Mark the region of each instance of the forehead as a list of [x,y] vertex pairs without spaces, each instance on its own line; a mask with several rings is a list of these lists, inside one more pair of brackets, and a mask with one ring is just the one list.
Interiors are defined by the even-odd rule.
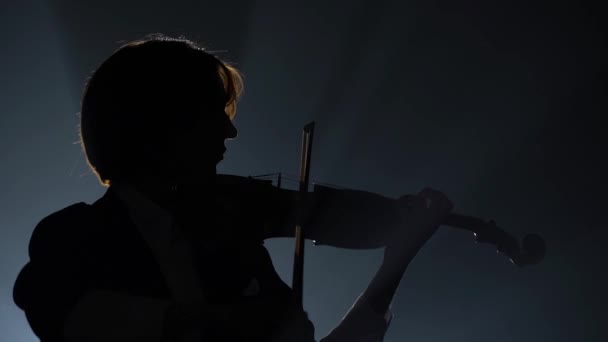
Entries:
[[208,101],[212,103],[221,102],[226,102],[228,97],[223,81],[221,77],[217,71],[204,73],[194,81],[193,89],[198,95],[200,99],[204,101]]
[[177,82],[180,84],[175,84],[172,92],[177,96],[175,104],[190,107],[206,107],[210,105],[215,106],[219,104],[225,104],[227,99],[227,95],[223,82],[217,73],[208,73],[191,73]]

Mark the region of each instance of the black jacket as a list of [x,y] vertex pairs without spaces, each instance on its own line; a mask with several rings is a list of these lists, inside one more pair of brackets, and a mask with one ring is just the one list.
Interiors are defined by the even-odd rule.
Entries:
[[[169,299],[170,293],[155,258],[130,218],[126,208],[110,186],[103,197],[90,205],[82,202],[67,207],[44,218],[36,227],[30,240],[29,251],[30,260],[21,271],[14,286],[14,301],[26,314],[30,326],[42,342],[64,342],[63,327],[70,311],[83,295],[94,290],[106,290],[135,295]],[[275,272],[270,258],[263,244],[263,237],[259,234],[249,234],[249,239],[231,250],[224,250],[222,256],[198,255],[199,274],[206,294],[219,303],[238,301],[238,289],[243,285],[241,280],[253,274],[260,280],[262,294],[281,304],[273,307],[276,312],[260,313],[266,315],[273,315],[279,323],[284,319],[298,320],[298,335],[305,336],[308,341],[313,341],[314,329],[304,312],[297,309],[290,289]],[[232,340],[222,332],[209,332],[208,336],[218,335],[213,340]],[[268,336],[268,330],[261,329],[255,336]]]

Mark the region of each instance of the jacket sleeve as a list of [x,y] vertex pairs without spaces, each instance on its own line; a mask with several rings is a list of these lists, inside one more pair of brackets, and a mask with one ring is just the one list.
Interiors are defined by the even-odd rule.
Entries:
[[346,189],[336,189],[316,184],[313,191],[301,196],[298,191],[284,190],[277,191],[267,193],[265,202],[272,203],[268,216],[273,219],[265,221],[264,238],[289,237],[294,237],[294,226],[298,221],[298,215],[304,227],[306,239],[314,240],[315,245],[327,245],[335,247],[351,249],[371,249],[384,247],[394,232],[399,229],[401,223],[398,202],[392,199],[380,195],[365,191]]
[[392,319],[392,313],[389,309],[383,316],[377,313],[368,305],[360,297],[343,318],[339,325],[335,328],[324,338],[319,342],[382,342]]
[[[29,261],[18,275],[13,291],[13,298],[18,307],[23,310],[32,329],[42,342],[71,341],[130,341],[161,341],[165,335],[165,315],[172,302],[167,299],[152,298],[96,289],[92,281],[95,270],[91,267],[89,247],[94,236],[91,219],[87,204],[79,203],[66,208],[43,219],[35,228],[29,244]],[[188,334],[180,341],[189,339]]]
[[80,241],[82,233],[75,229],[81,216],[86,209],[86,204],[78,203],[48,216],[41,221],[35,228],[29,244],[29,261],[20,272],[13,289],[13,297],[17,306],[23,310],[34,333],[43,341],[63,341],[63,324],[70,311],[77,301],[82,297],[87,286],[87,271],[84,241]]

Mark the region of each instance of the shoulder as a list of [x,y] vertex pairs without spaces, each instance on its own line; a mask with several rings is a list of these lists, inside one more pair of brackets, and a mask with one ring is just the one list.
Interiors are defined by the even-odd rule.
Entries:
[[92,221],[91,205],[87,204],[83,202],[79,202],[66,207],[43,218],[35,227],[30,240],[29,247],[30,258],[35,259],[40,254],[47,254],[43,252],[49,248],[56,248],[60,246],[65,246],[74,243],[87,235],[85,229],[89,226],[88,222]]
[[79,263],[82,258],[80,252],[75,253],[75,249],[81,249],[84,245],[81,230],[82,226],[81,221],[86,220],[90,206],[82,202],[66,207],[43,218],[35,227],[29,243],[29,262],[23,267],[16,280],[13,291],[13,297],[16,304],[22,309],[32,305],[32,300],[37,298],[37,293],[44,293],[44,289],[52,283],[60,279],[67,278],[66,273],[72,266]]

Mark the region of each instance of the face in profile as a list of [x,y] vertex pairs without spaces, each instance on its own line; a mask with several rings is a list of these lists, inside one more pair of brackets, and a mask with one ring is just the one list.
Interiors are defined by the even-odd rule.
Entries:
[[176,133],[175,153],[176,157],[176,170],[179,178],[185,181],[194,182],[200,177],[215,174],[217,164],[223,160],[226,149],[225,141],[237,137],[237,130],[232,121],[225,111],[227,99],[223,85],[220,80],[213,90],[202,94],[201,99],[192,109],[194,117],[193,124],[181,128],[184,130]]

